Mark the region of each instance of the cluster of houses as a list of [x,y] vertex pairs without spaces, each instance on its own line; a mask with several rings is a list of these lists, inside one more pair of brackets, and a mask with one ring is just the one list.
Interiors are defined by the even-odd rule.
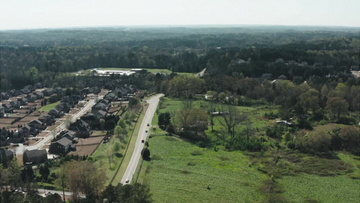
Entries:
[[[38,95],[40,99],[46,96],[61,95],[61,102],[53,109],[49,111],[47,115],[43,115],[36,119],[22,126],[18,126],[18,130],[10,131],[6,129],[1,129],[0,134],[0,146],[5,146],[11,143],[23,143],[25,137],[34,136],[55,122],[56,118],[62,117],[66,113],[70,111],[70,109],[81,102],[80,100],[84,99],[86,95],[91,98],[91,96],[100,93],[101,89],[97,87],[91,87],[85,88],[76,94],[65,94],[62,88],[47,88],[40,92],[35,94],[35,87],[31,86],[26,86],[20,91],[29,95]],[[65,156],[69,152],[76,149],[76,144],[79,138],[86,138],[90,136],[92,128],[90,124],[100,123],[100,119],[104,119],[111,114],[109,111],[112,105],[110,104],[114,101],[125,101],[134,96],[135,88],[131,85],[125,85],[120,87],[116,87],[106,95],[92,107],[91,111],[83,116],[75,122],[69,125],[68,130],[62,132],[53,139],[49,147],[49,153]],[[23,157],[24,164],[29,163],[36,164],[47,160],[47,150],[42,150],[25,150]],[[9,95],[9,92],[19,92],[15,90],[0,94],[2,99],[6,100],[14,96],[13,94]],[[18,102],[23,102],[20,106],[30,101],[26,98]],[[41,86],[36,86],[36,88],[43,87]]]

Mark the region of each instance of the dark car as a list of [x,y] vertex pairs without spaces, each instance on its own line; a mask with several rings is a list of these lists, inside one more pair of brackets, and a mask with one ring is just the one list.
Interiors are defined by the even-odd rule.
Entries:
[[144,143],[144,140],[142,138],[141,143]]
[[148,130],[146,130],[145,133],[148,133]]
[[150,126],[149,122],[147,125],[148,126]]

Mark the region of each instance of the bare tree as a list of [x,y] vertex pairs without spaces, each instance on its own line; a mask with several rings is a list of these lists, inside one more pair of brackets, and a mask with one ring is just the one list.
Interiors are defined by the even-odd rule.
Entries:
[[215,112],[217,107],[217,105],[215,103],[211,102],[209,104],[205,106],[206,110],[209,115],[210,123],[212,132],[214,131],[213,129],[214,123],[215,125],[214,121],[214,117],[213,112]]
[[218,113],[221,114],[221,118],[223,119],[218,119],[219,123],[224,127],[226,128],[228,132],[231,136],[233,138],[235,134],[235,127],[247,119],[247,115],[243,113],[240,112],[236,107],[228,105],[227,108],[221,108],[221,112]]

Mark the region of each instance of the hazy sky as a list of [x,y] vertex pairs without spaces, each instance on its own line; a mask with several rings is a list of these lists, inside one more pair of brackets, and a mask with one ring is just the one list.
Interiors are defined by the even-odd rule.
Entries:
[[102,26],[141,25],[182,25],[205,24],[245,24],[268,25],[306,25],[347,26],[360,27],[360,0],[0,0],[0,30],[34,28],[75,27]]

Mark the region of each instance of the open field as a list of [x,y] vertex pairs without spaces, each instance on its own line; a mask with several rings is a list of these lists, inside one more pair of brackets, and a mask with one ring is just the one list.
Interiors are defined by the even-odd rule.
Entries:
[[[359,197],[360,191],[356,188],[360,188],[360,157],[343,153],[336,153],[335,158],[318,157],[297,152],[290,153],[285,151],[259,153],[235,151],[231,152],[220,150],[216,152],[210,148],[206,149],[201,148],[194,144],[175,137],[161,136],[168,133],[158,128],[158,114],[155,114],[152,124],[151,133],[153,137],[149,140],[152,161],[143,161],[142,168],[138,167],[138,182],[149,185],[154,198],[155,202],[254,202],[272,201],[309,202],[355,202]],[[264,133],[268,125],[276,122],[263,117],[264,113],[276,112],[278,107],[263,105],[250,107],[236,106],[240,111],[248,114],[248,119],[257,130]],[[164,98],[159,106],[158,113],[175,111],[182,108],[182,101],[177,99]],[[282,188],[280,193],[265,193],[269,185],[264,180],[270,180],[268,174],[278,174],[275,178],[277,187]],[[309,134],[321,132],[326,133],[344,125],[330,123],[330,124],[316,126]],[[224,130],[219,121],[220,117],[214,119],[214,131]],[[193,107],[207,106],[208,101],[198,100],[193,102]],[[209,127],[206,133],[211,140],[216,142],[216,137]],[[234,180],[227,180],[232,167],[237,169],[232,169]],[[214,191],[211,184],[217,185],[216,195],[212,196]],[[231,192],[231,188],[235,188],[240,197]],[[276,157],[280,158],[279,163],[272,165]],[[206,193],[208,184],[212,192]],[[239,126],[239,130],[245,126]],[[243,188],[242,184],[248,185]],[[254,180],[253,176],[259,178]],[[221,183],[217,178],[223,180]]]
[[285,188],[285,192],[281,195],[295,202],[325,202],[329,203],[350,202],[358,202],[360,197],[360,179],[352,179],[345,175],[335,176],[321,176],[305,174],[293,176],[285,176],[278,180],[281,185]]
[[149,146],[152,160],[148,162],[144,161],[141,174],[138,181],[147,184],[148,184],[153,195],[154,202],[257,202],[265,199],[264,195],[260,194],[258,190],[261,184],[267,177],[255,168],[252,168],[248,158],[240,152],[228,152],[221,150],[217,152],[211,149],[207,149],[201,148],[193,144],[174,137],[166,136],[155,136],[149,140]]
[[[143,68],[146,70],[152,73],[156,74],[157,73],[161,73],[170,74],[173,72],[167,69],[157,69]],[[114,68],[97,68],[100,70],[120,70],[129,71],[134,68],[116,68],[112,67]]]
[[40,108],[39,111],[46,111],[47,112],[53,109],[59,104],[60,104],[60,101],[53,103],[47,105]]

